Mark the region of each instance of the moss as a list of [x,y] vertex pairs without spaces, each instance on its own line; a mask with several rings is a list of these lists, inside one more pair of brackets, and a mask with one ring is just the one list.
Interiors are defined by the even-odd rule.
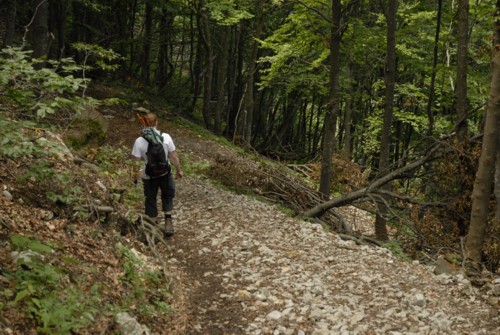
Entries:
[[73,121],[69,129],[64,138],[66,143],[75,150],[80,150],[87,147],[98,147],[103,143],[106,137],[106,125],[104,120],[95,116],[82,116]]

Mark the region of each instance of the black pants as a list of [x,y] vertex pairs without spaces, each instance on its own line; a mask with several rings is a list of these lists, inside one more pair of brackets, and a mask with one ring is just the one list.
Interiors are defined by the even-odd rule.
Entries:
[[167,175],[156,178],[150,179],[143,179],[144,192],[145,198],[145,214],[153,218],[158,216],[157,202],[157,198],[158,190],[161,189],[161,195],[162,211],[167,212],[172,211],[173,207],[173,200],[175,196],[175,183],[172,172],[167,174]]

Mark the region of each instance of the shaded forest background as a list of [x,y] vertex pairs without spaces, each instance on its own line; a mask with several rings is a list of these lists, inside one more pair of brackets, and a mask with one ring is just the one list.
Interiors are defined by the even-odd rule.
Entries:
[[[413,255],[420,252],[466,254],[495,272],[500,262],[499,227],[500,209],[493,194],[500,194],[500,151],[494,145],[490,172],[496,171],[497,178],[483,188],[482,204],[487,214],[479,219],[479,243],[466,246],[473,216],[471,199],[480,156],[487,111],[495,110],[488,100],[498,101],[489,91],[498,76],[492,71],[499,1],[407,1],[217,0],[123,0],[117,1],[67,0],[2,1],[0,7],[3,53],[1,66],[19,74],[2,78],[3,98],[17,103],[20,116],[62,124],[69,123],[76,107],[60,97],[48,96],[43,89],[32,89],[30,97],[15,90],[25,55],[37,60],[34,70],[52,69],[61,74],[71,73],[71,66],[61,66],[71,59],[80,66],[75,90],[82,99],[86,96],[89,79],[133,87],[144,94],[144,102],[163,101],[169,104],[169,111],[197,120],[208,130],[246,148],[297,167],[316,165],[320,171],[315,179],[323,203],[302,215],[320,216],[333,207],[352,203],[376,214],[376,238],[383,241],[395,234]],[[500,133],[494,131],[492,136],[498,140]],[[498,129],[498,121],[489,120]]]

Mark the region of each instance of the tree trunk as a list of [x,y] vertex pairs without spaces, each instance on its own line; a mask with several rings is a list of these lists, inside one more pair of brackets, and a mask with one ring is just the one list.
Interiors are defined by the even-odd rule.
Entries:
[[130,61],[129,66],[128,73],[131,73],[134,66],[136,54],[135,41],[135,24],[137,13],[137,0],[133,0],[131,11],[129,19],[129,23],[130,53]]
[[[192,86],[193,96],[191,108],[191,114],[195,112],[198,106],[198,99],[200,94],[201,88],[202,65],[203,57],[203,44],[201,40],[200,33],[200,29],[202,19],[201,6],[199,6],[200,8],[194,10],[195,12],[196,18],[195,18],[198,29],[198,40],[195,40],[194,31],[194,21],[195,20],[191,19],[191,29],[192,33],[191,38],[191,54],[190,59],[191,68]],[[193,50],[196,48],[196,51]]]
[[[389,0],[386,16],[387,26],[387,48],[386,61],[385,80],[386,86],[385,101],[384,120],[382,129],[380,149],[379,168],[379,173],[386,173],[389,169],[391,165],[391,138],[393,118],[394,97],[396,64],[396,42],[395,38],[396,26],[396,16],[398,0]],[[386,201],[382,201],[377,204],[378,208],[375,223],[375,234],[377,239],[385,242],[388,238],[386,223],[386,216],[388,212]],[[381,187],[383,189],[389,191],[393,188],[390,182]]]
[[332,15],[330,45],[330,99],[328,109],[326,113],[323,129],[322,152],[322,161],[321,166],[319,191],[326,200],[330,195],[330,184],[332,169],[332,158],[334,151],[335,143],[336,123],[339,110],[339,105],[340,101],[339,97],[340,89],[339,79],[340,75],[340,48],[341,36],[340,32],[341,10],[341,0],[332,0]]
[[245,116],[246,116],[244,134],[244,143],[251,146],[252,133],[254,114],[254,92],[255,78],[256,64],[258,53],[258,48],[259,44],[256,40],[260,39],[264,21],[263,9],[264,1],[262,0],[258,0],[256,7],[256,14],[255,18],[256,22],[256,26],[252,40],[252,46],[250,59],[248,61],[248,71],[247,90],[245,96],[244,110],[246,111]]
[[435,85],[436,73],[438,58],[438,51],[440,32],[441,25],[442,7],[442,0],[438,0],[438,9],[436,27],[435,37],[434,42],[433,61],[432,68],[431,81],[429,89],[429,95],[427,107],[427,112],[429,121],[428,132],[428,136],[432,136],[434,125],[433,103],[435,90]]
[[349,97],[346,101],[345,105],[344,126],[344,138],[343,145],[342,158],[347,161],[347,160],[351,160],[352,153],[351,149],[352,137],[351,127],[352,119],[352,98]]
[[145,31],[144,38],[142,59],[141,72],[141,78],[142,82],[145,86],[149,85],[150,81],[150,62],[151,52],[152,38],[153,16],[153,7],[151,3],[147,1],[145,9]]
[[[497,222],[497,224],[500,224],[500,131],[497,137],[498,144],[497,142],[497,152],[495,174],[495,184],[494,189],[496,201],[496,208],[495,219]],[[500,48],[500,20],[497,19],[495,29],[496,33],[494,35],[494,45],[496,48]],[[500,14],[500,0],[497,0],[497,4],[496,17],[498,18]]]
[[[46,58],[48,53],[49,45],[49,32],[48,28],[49,8],[49,4],[48,0],[35,0],[35,11],[32,25],[31,29],[31,43],[33,51],[32,58],[41,59]],[[37,66],[37,68],[44,67],[44,63],[42,63]]]
[[218,70],[216,83],[217,99],[215,110],[214,121],[214,133],[219,136],[221,132],[223,111],[225,104],[225,87],[227,71],[228,56],[229,50],[229,39],[230,27],[226,26],[220,27],[221,31],[220,38],[220,49],[217,60],[217,72]]
[[457,70],[457,74],[455,94],[456,100],[456,110],[458,121],[457,134],[458,142],[465,143],[468,135],[467,116],[468,103],[467,102],[467,64],[468,42],[468,30],[469,0],[459,0],[458,5],[458,23]]
[[[471,218],[465,246],[465,253],[468,258],[475,262],[474,266],[479,269],[482,259],[483,245],[488,223],[488,213],[492,187],[494,177],[495,161],[497,160],[500,131],[500,45],[495,45],[489,100],[483,137],[482,148],[475,180],[472,196]],[[498,19],[495,28],[495,34],[497,41],[500,35],[500,25]],[[497,1],[497,14],[500,13],[499,5],[500,1]]]
[[474,261],[477,265],[481,263],[483,246],[488,220],[488,210],[493,180],[496,156],[496,152],[498,145],[498,140],[500,112],[500,53],[496,56],[493,75],[496,76],[495,83],[492,82],[490,94],[490,103],[488,109],[487,116],[483,138],[483,142],[478,171],[476,175],[472,197],[471,219],[465,249],[467,256]]
[[494,189],[496,202],[496,206],[495,219],[500,225],[500,148],[500,132],[498,132],[497,141],[497,152],[495,168],[495,182]]
[[4,40],[3,47],[12,46],[13,44],[15,33],[15,28],[17,9],[17,0],[10,0],[8,3],[7,13],[6,17],[7,21],[5,34],[4,36]]
[[206,129],[213,130],[212,123],[212,119],[210,115],[210,104],[212,92],[213,64],[213,53],[211,37],[207,10],[204,0],[200,0],[199,5],[200,16],[199,31],[199,35],[201,39],[205,54],[204,71],[204,81],[202,113]]
[[242,136],[242,127],[239,114],[241,114],[241,100],[245,93],[245,84],[243,78],[243,68],[245,49],[245,42],[248,37],[248,28],[246,22],[242,21],[241,20],[238,31],[235,33],[236,37],[235,54],[234,71],[232,71],[234,76],[234,82],[230,91],[232,94],[230,95],[232,103],[231,108],[229,112],[227,125],[228,129],[226,133],[234,138]]
[[167,9],[162,9],[162,12],[159,23],[159,32],[158,61],[158,65],[155,71],[155,81],[156,85],[160,88],[164,88],[171,77],[172,67],[170,62],[168,50],[169,48],[169,41],[170,37],[169,30],[172,20]]

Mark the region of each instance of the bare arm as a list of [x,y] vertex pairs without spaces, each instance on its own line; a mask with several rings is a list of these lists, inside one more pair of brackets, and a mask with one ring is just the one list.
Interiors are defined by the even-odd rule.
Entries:
[[171,162],[172,162],[176,169],[176,178],[180,179],[181,178],[183,177],[183,172],[181,168],[179,159],[177,155],[176,151],[173,151],[169,153],[169,158]]

